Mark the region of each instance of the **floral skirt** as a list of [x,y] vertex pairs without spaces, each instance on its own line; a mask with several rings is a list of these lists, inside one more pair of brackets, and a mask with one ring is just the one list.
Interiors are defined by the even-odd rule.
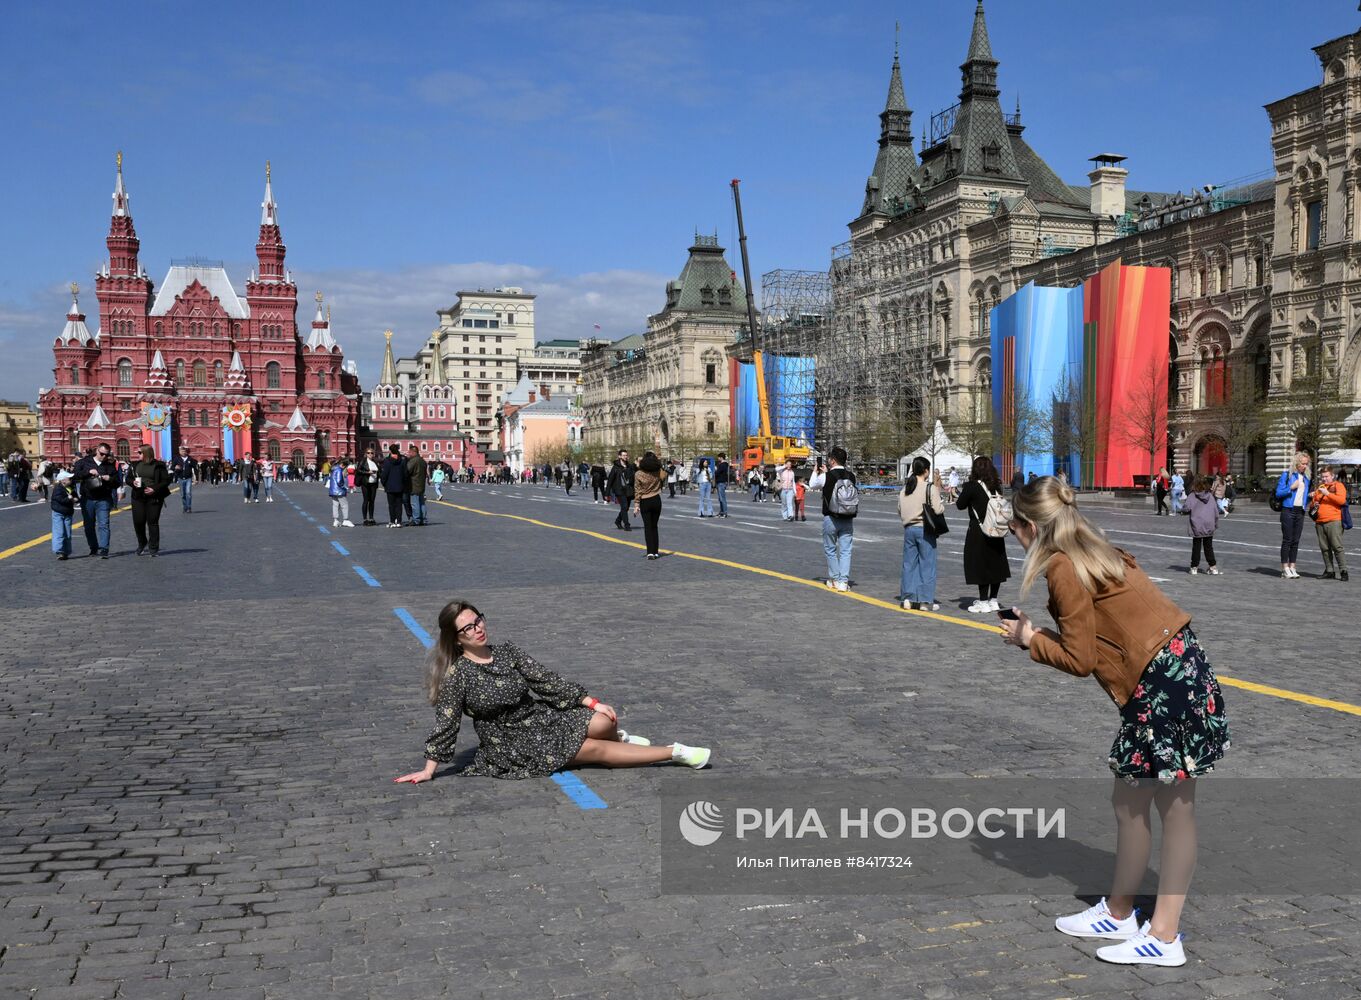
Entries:
[[1221,688],[1190,626],[1177,633],[1146,667],[1128,702],[1121,710],[1122,724],[1112,746],[1108,762],[1113,773],[1132,785],[1149,778],[1168,784],[1209,773],[1230,746],[1229,730]]
[[495,720],[474,720],[474,728],[480,740],[473,763],[458,773],[465,776],[488,776],[505,779],[520,779],[551,774],[566,767],[582,748],[594,710],[581,706],[561,710],[541,702],[536,702],[526,710],[518,709]]

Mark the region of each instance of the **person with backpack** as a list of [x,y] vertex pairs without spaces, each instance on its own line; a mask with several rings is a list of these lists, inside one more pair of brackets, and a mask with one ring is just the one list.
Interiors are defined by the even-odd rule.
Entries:
[[614,523],[619,530],[629,531],[633,530],[629,517],[629,508],[634,495],[634,479],[637,467],[629,461],[628,450],[618,449],[616,461],[610,471],[606,484],[607,494],[617,503],[619,510]]
[[1010,505],[1003,495],[1001,480],[993,463],[988,456],[978,456],[973,461],[968,481],[962,486],[955,507],[969,512],[969,525],[965,536],[964,567],[966,582],[977,587],[979,596],[966,610],[975,614],[999,611],[997,599],[1001,584],[1011,577],[1005,542],[1010,518]]
[[943,517],[944,507],[940,477],[937,472],[932,482],[931,463],[924,457],[918,456],[912,460],[911,468],[898,499],[898,510],[904,531],[901,581],[899,598],[904,609],[937,611],[941,607],[935,600],[937,572],[937,535],[926,522],[926,512],[928,508]]
[[[1312,495],[1311,511],[1315,520],[1316,533],[1324,564],[1323,579],[1337,579],[1347,583],[1349,576],[1345,561],[1343,531],[1351,525],[1346,486],[1336,480],[1332,467],[1325,465],[1319,469],[1319,485]],[[1336,562],[1336,577],[1334,569]]]
[[1199,571],[1200,555],[1203,547],[1208,565],[1208,575],[1220,575],[1216,562],[1213,546],[1213,538],[1221,512],[1214,495],[1212,482],[1207,476],[1201,476],[1194,482],[1192,490],[1185,500],[1189,519],[1188,532],[1192,539],[1190,575],[1197,575]]
[[333,516],[333,527],[353,527],[354,525],[349,519],[349,507],[348,494],[350,490],[347,472],[347,461],[341,461],[332,466],[327,477],[327,491],[331,501]]
[[1296,563],[1310,488],[1309,470],[1311,458],[1307,452],[1300,451],[1295,454],[1291,468],[1282,472],[1274,489],[1275,509],[1279,510],[1282,535],[1282,541],[1280,553],[1282,579],[1299,579]]
[[827,565],[827,587],[838,592],[848,592],[854,535],[854,519],[858,513],[859,494],[856,476],[844,466],[848,456],[844,448],[837,446],[829,451],[829,467],[822,484],[823,542]]

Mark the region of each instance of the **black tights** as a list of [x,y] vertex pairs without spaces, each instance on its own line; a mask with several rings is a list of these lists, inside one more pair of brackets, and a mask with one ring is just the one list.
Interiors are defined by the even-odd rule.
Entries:
[[984,601],[995,599],[998,595],[1000,588],[1000,583],[993,583],[989,584],[978,584],[979,599]]

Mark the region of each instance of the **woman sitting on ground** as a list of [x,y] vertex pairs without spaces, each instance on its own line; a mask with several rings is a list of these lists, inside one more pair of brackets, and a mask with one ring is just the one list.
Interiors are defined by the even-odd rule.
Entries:
[[428,697],[436,712],[436,725],[425,744],[426,768],[395,778],[397,782],[417,783],[433,779],[438,764],[453,761],[462,714],[471,717],[480,742],[474,762],[460,773],[511,779],[541,776],[586,763],[621,768],[673,761],[697,769],[708,765],[710,749],[679,744],[654,748],[647,739],[619,730],[615,710],[537,663],[513,643],[489,644],[485,617],[469,602],[456,600],[446,605],[439,615],[439,636],[427,658]]

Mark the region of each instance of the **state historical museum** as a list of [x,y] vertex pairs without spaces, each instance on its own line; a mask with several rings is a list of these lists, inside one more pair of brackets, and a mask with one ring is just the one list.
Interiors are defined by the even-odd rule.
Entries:
[[318,295],[316,315],[306,340],[299,335],[296,319],[297,288],[284,265],[285,253],[268,168],[256,252],[257,264],[239,297],[221,263],[195,259],[174,261],[157,293],[138,258],[139,247],[123,179],[120,153],[107,248],[110,259],[94,278],[99,322],[92,336],[79,307],[76,285],[64,329],[54,342],[54,387],[40,394],[44,455],[68,462],[99,441],[109,442],[120,457],[134,456],[140,444],[150,444],[165,459],[186,443],[196,458],[237,459],[246,451],[301,465],[356,453],[361,391],[353,367],[347,368]]

